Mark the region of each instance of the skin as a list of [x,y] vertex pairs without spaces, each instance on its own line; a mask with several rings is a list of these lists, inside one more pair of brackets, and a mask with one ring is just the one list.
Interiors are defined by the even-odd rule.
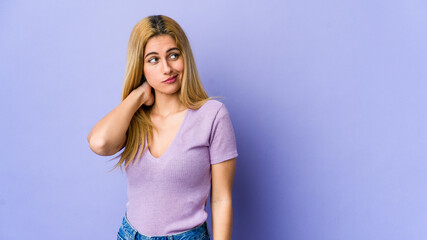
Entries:
[[[188,109],[182,104],[178,97],[179,91],[181,86],[184,67],[184,61],[181,53],[172,37],[168,35],[162,35],[150,38],[146,45],[144,53],[144,74],[147,80],[149,86],[145,89],[147,93],[151,93],[150,87],[154,88],[155,94],[154,99],[154,103],[150,117],[157,129],[153,132],[153,141],[149,148],[152,155],[157,158],[161,156],[168,148],[176,135]],[[164,83],[163,81],[173,76],[177,76],[175,83]]]
[[[180,102],[178,96],[181,85],[184,68],[184,61],[180,51],[176,49],[177,45],[172,37],[168,35],[161,35],[148,39],[144,53],[144,73],[147,81],[138,88],[137,91],[143,91],[146,96],[143,103],[149,106],[153,104],[151,119],[153,123],[158,129],[153,132],[153,141],[149,148],[152,155],[157,158],[161,156],[168,148],[176,135],[188,109]],[[211,204],[213,237],[214,240],[231,240],[232,228],[232,194],[233,184],[236,166],[236,158],[235,158],[216,164],[211,165],[212,182],[211,195]],[[174,75],[178,75],[177,79],[174,83],[170,84],[163,83],[163,81]],[[151,88],[154,88],[155,96],[153,97],[151,93]]]
[[212,216],[212,230],[213,240],[232,240],[232,225],[233,221],[232,198],[232,192],[235,173],[236,165],[236,158],[234,158],[229,160],[219,163],[211,165],[211,172],[212,176],[211,185],[211,201],[210,201]]
[[[154,113],[166,117],[171,114],[178,112],[181,110],[185,110],[185,106],[180,101],[178,97],[179,91],[181,86],[184,69],[184,61],[180,51],[172,37],[168,35],[161,35],[149,39],[146,45],[144,53],[144,74],[148,83],[155,91],[155,96],[154,105],[152,111]],[[171,84],[163,83],[165,79],[178,75],[177,81]]]

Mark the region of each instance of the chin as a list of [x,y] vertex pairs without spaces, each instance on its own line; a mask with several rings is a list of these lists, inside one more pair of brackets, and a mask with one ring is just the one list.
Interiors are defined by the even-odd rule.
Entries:
[[158,91],[159,93],[164,94],[170,95],[179,93],[180,89],[180,88],[176,89],[170,90],[161,91],[163,90]]

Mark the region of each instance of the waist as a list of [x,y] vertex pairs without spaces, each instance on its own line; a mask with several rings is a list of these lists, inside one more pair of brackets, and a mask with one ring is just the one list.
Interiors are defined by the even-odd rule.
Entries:
[[182,239],[186,239],[192,237],[202,238],[205,237],[208,239],[210,239],[208,228],[206,220],[200,225],[194,227],[188,230],[174,234],[162,235],[145,235],[141,233],[132,225],[127,216],[127,211],[126,211],[122,221],[122,226],[120,227],[118,235],[119,235],[124,239],[147,240],[165,240]]

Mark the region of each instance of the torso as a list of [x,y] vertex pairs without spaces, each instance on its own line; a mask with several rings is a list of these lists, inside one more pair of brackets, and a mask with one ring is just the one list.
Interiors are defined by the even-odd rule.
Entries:
[[153,128],[153,140],[148,147],[152,156],[158,158],[162,156],[167,150],[171,144],[178,132],[180,127],[183,122],[185,115],[188,109],[182,111],[174,114],[165,118],[160,116],[152,115],[150,116],[151,120],[156,127],[158,131]]

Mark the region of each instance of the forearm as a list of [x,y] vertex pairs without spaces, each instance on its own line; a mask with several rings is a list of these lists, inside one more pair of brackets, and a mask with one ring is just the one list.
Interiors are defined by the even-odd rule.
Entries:
[[119,151],[122,144],[125,142],[126,132],[129,126],[131,120],[133,116],[142,104],[141,104],[143,96],[139,93],[135,92],[131,92],[125,100],[124,100],[115,108],[103,118],[95,125],[91,131],[88,136],[88,140],[90,148],[96,153],[100,155],[112,155]]
[[233,219],[232,206],[232,199],[225,201],[211,202],[212,224],[213,240],[231,240],[232,234],[232,223]]

